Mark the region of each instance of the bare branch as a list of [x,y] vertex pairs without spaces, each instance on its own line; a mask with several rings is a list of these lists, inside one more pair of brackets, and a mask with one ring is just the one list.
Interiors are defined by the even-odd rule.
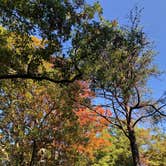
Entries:
[[114,106],[114,101],[112,99],[113,110],[117,120],[119,124],[120,128],[127,137],[129,136],[127,134],[123,127],[122,122],[121,120],[120,120],[115,107]]
[[158,108],[155,107],[155,105],[151,104],[143,106],[146,107],[150,107],[154,109],[155,110],[151,113],[147,115],[142,116],[135,121],[133,125],[133,127],[141,120],[145,118],[151,117],[152,116],[157,113],[158,113],[162,116],[166,116],[166,114],[162,113],[160,110],[166,106],[166,104],[163,105]]
[[142,116],[137,119],[132,126],[134,127],[138,122],[145,118],[147,118],[152,116],[157,112],[155,111],[150,114]]
[[131,107],[133,109],[139,106],[140,104],[140,95],[139,91],[137,87],[135,87],[135,89],[137,97],[137,102],[135,106]]
[[162,116],[165,116],[166,118],[166,114],[162,113],[160,110],[166,106],[166,104],[163,104],[163,105],[158,108],[157,108],[153,105],[148,105],[150,106],[158,113]]
[[124,134],[128,137],[129,137],[127,133],[122,126],[120,122],[120,124],[115,123],[110,120],[110,116],[108,119],[108,117],[103,115],[103,114],[98,113],[95,109],[91,109],[90,107],[90,111],[91,110],[103,118],[111,124],[117,127],[122,130]]

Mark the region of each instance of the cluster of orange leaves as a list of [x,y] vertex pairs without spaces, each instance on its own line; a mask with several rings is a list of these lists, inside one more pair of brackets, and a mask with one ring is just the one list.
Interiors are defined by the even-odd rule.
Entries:
[[[107,130],[110,123],[110,122],[105,119],[104,116],[111,116],[111,114],[112,114],[110,110],[106,110],[100,106],[90,109],[85,106],[78,108],[75,112],[78,118],[78,120],[80,124],[82,127],[87,129],[84,133],[84,138],[85,136],[88,140],[88,141],[85,146],[84,144],[78,146],[78,151],[84,154],[86,154],[92,158],[95,151],[103,147],[110,146],[111,144],[109,140],[110,136],[111,135],[107,132],[105,131]],[[88,84],[87,82],[79,82],[80,85],[82,90],[82,93],[80,94],[81,98],[91,98],[95,97],[94,93],[89,89]]]

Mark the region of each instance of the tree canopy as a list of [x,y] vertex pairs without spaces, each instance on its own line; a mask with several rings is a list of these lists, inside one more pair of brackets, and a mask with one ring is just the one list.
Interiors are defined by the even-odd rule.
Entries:
[[[84,29],[88,26],[93,26],[94,16],[96,12],[101,13],[101,9],[98,3],[96,3],[93,5],[89,5],[82,0],[76,1],[65,0],[63,1],[28,1],[10,1],[2,0],[0,4],[0,23],[3,28],[1,28],[1,41],[2,39],[1,49],[3,62],[3,66],[1,68],[4,72],[0,75],[0,79],[22,78],[25,79],[48,80],[56,83],[71,82],[77,79],[81,74],[79,69],[76,63],[72,57],[71,59],[71,50],[76,49],[73,47],[72,40],[76,33],[79,34]],[[38,67],[45,61],[50,62],[52,57],[56,57],[56,60],[54,60],[53,71],[50,73],[46,73],[46,71],[39,72]],[[9,37],[12,41],[8,46],[8,42]],[[4,71],[5,60],[7,65]]]
[[[163,164],[164,152],[163,148],[165,135],[160,135],[158,130],[154,136],[147,130],[140,131],[147,134],[151,139],[144,148],[140,144],[145,142],[139,140],[142,136],[137,133],[137,127],[139,123],[149,119],[159,121],[166,116],[165,107],[165,95],[156,101],[148,96],[147,80],[152,76],[161,74],[154,64],[154,53],[151,43],[143,29],[139,24],[140,12],[138,8],[130,13],[129,17],[131,24],[130,26],[120,26],[116,20],[110,21],[105,20],[102,15],[102,8],[98,2],[90,4],[82,0],[49,0],[45,1],[41,0],[0,0],[0,7],[0,123],[0,152],[1,156],[0,161],[2,165],[60,165],[91,165],[97,166],[101,164],[110,165],[121,164],[139,166],[144,163],[154,165],[154,161],[159,165]],[[155,150],[156,146],[159,146],[162,154],[158,159],[152,157],[151,154],[158,154]],[[119,145],[113,137],[119,137]],[[112,137],[107,129],[112,129]],[[99,99],[97,103],[92,99]],[[158,141],[162,144],[154,143]],[[110,149],[111,142],[113,144]],[[128,162],[126,158],[130,159]]]

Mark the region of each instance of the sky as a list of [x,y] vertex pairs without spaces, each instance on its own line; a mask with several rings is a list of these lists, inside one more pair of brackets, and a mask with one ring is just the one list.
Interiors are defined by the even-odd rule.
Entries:
[[[154,42],[154,50],[157,52],[156,57],[154,62],[158,67],[161,71],[165,71],[166,73],[166,57],[165,53],[166,43],[165,41],[166,37],[166,0],[98,0],[100,3],[103,9],[103,14],[106,19],[110,20],[117,19],[120,25],[125,25],[127,22],[127,16],[129,13],[129,11],[137,5],[139,7],[144,9],[142,13],[141,22],[141,26],[143,26],[146,33],[150,39],[150,40]],[[148,84],[149,87],[152,88],[153,92],[153,97],[156,98],[160,97],[165,90],[166,92],[166,74],[162,74],[159,78],[151,79]],[[95,0],[89,0],[89,2],[95,2]]]

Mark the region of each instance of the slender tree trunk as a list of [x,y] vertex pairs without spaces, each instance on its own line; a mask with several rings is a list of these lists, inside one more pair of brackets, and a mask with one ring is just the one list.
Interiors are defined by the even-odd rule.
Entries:
[[141,166],[141,164],[139,154],[138,146],[136,140],[135,132],[133,128],[130,128],[128,129],[129,133],[129,137],[131,152],[132,152],[133,164],[135,166]]
[[30,166],[33,166],[35,162],[34,159],[35,161],[36,153],[36,141],[34,139],[33,142],[32,153],[31,157]]

